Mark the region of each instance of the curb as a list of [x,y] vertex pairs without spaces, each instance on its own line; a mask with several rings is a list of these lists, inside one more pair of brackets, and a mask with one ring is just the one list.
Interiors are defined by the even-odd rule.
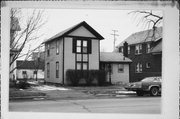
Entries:
[[8,99],[13,100],[28,99],[35,99],[42,98],[46,98],[48,96],[28,96],[24,97],[11,97]]

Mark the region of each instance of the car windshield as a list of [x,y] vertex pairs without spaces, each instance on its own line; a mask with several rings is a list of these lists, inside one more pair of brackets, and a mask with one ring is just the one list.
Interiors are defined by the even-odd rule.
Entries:
[[156,80],[156,81],[160,81],[160,78],[156,77],[148,77],[144,79],[143,78],[142,82],[152,82]]

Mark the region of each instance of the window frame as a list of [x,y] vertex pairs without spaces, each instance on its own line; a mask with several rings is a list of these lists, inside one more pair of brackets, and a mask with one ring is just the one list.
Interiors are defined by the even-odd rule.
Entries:
[[56,40],[56,55],[58,55],[60,50],[59,45],[59,40]]
[[151,46],[150,43],[147,43],[146,46],[146,53],[150,53]]
[[47,47],[47,57],[51,56],[50,55],[50,44],[48,42]]
[[[135,47],[135,55],[139,55],[142,54],[142,44],[136,44]],[[137,52],[136,53],[136,51],[137,51]]]
[[146,63],[146,68],[149,69],[151,68],[151,63],[149,62]]
[[56,78],[59,78],[59,62],[56,62]]
[[[118,73],[123,73],[124,71],[124,64],[118,64]],[[120,70],[121,69],[123,70]]]
[[47,63],[47,78],[50,78],[50,63]]
[[142,63],[138,63],[140,62],[136,63],[135,69],[135,73],[142,73],[143,71],[143,67]]
[[[76,61],[76,70],[88,70],[88,61]],[[84,65],[82,64],[86,64],[87,65],[86,69],[82,69],[85,67],[83,67]],[[80,64],[80,69],[78,69],[78,64]]]

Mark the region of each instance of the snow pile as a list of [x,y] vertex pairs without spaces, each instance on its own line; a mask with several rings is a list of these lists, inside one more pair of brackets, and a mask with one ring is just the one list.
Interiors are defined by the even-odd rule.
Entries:
[[42,86],[37,86],[33,87],[34,89],[44,91],[57,90],[63,91],[66,90],[71,90],[63,87],[58,87],[52,86],[44,85]]

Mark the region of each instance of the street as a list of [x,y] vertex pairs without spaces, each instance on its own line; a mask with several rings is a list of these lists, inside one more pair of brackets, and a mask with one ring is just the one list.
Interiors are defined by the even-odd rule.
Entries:
[[16,101],[10,102],[9,109],[10,111],[25,112],[55,112],[80,113],[128,113],[151,114],[157,114],[161,113],[161,97],[139,97],[135,96],[125,97],[121,96],[123,97],[114,98],[100,99],[95,99],[75,100],[48,100],[42,101],[44,100],[38,101]]

